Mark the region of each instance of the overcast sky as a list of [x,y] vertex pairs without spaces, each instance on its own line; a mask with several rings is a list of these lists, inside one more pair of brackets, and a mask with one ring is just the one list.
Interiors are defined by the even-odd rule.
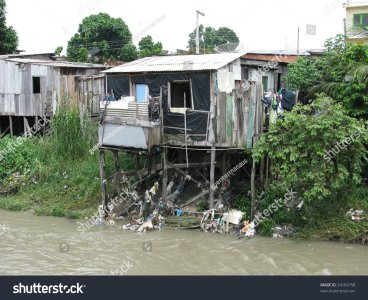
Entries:
[[[300,49],[321,48],[325,39],[343,32],[343,19],[346,12],[342,6],[343,0],[192,0],[172,1],[156,0],[125,1],[121,0],[65,0],[61,1],[49,0],[7,0],[7,18],[8,24],[13,26],[18,33],[20,42],[19,49],[32,53],[39,52],[53,52],[57,46],[62,45],[66,49],[67,42],[73,34],[77,32],[79,24],[84,17],[104,11],[114,17],[121,17],[127,24],[134,37],[138,37],[136,43],[137,44],[142,34],[152,36],[155,41],[161,41],[165,49],[173,51],[187,48],[188,34],[194,30],[196,22],[196,9],[205,12],[205,17],[200,17],[200,24],[217,28],[221,26],[227,26],[235,31],[245,49],[260,50],[271,50],[296,48],[297,34],[297,28],[300,27]],[[317,26],[316,35],[306,35],[306,24],[312,24]]]

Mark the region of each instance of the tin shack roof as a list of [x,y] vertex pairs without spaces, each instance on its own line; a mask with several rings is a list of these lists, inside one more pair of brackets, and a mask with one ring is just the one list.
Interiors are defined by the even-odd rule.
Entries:
[[148,57],[140,59],[124,64],[120,66],[103,71],[103,73],[130,73],[153,72],[164,72],[181,71],[185,72],[192,71],[215,70],[219,69],[223,67],[244,55],[244,53],[222,53],[220,54],[187,55],[167,56],[162,56]]
[[53,60],[31,59],[27,58],[15,58],[11,56],[7,56],[3,55],[5,56],[0,56],[0,60],[3,60],[17,63],[22,64],[30,64],[48,66],[54,67],[69,68],[83,68],[104,69],[108,68],[105,65],[99,64],[86,63],[76,62],[61,61]]

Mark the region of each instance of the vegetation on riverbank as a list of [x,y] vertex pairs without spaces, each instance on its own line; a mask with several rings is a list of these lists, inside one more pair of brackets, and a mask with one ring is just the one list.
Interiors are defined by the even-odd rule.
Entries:
[[[43,137],[34,137],[21,140],[15,150],[5,156],[0,162],[0,208],[15,210],[32,210],[38,215],[64,216],[73,218],[77,218],[94,213],[101,200],[98,155],[98,151],[92,154],[88,151],[97,143],[97,123],[86,117],[82,119],[74,108],[67,108],[58,112],[52,121],[50,131]],[[16,139],[7,137],[0,140],[0,150]],[[112,158],[107,154],[107,171],[112,173]]]
[[[272,211],[257,228],[258,233],[271,237],[275,225],[291,225],[296,231],[295,238],[341,241],[368,244],[368,188],[367,184],[368,170],[367,158],[368,132],[367,128],[368,80],[360,71],[364,68],[368,72],[368,46],[350,45],[345,49],[338,38],[334,44],[327,45],[328,53],[323,58],[303,58],[292,65],[286,82],[300,89],[305,98],[290,112],[285,112],[284,117],[271,125],[267,133],[263,134],[252,152],[253,158],[258,162],[267,157],[272,164],[269,184],[257,182],[257,212],[261,213],[273,206],[276,200],[285,198],[285,193],[295,192],[295,199],[286,205],[272,207]],[[57,112],[51,123],[51,130],[43,137],[22,138],[14,145],[15,149],[0,160],[0,208],[16,210],[33,210],[36,214],[77,218],[95,213],[101,199],[98,155],[97,151],[91,154],[89,150],[97,143],[97,124],[88,117],[80,117],[77,110],[69,107]],[[243,193],[232,199],[232,207],[244,211],[249,219],[250,207],[249,183],[243,179]],[[357,210],[365,212],[359,222],[346,215],[349,210]],[[6,137],[0,140],[0,151],[17,139]],[[121,155],[121,164],[125,170],[132,167],[128,157]],[[112,157],[107,153],[107,174],[113,174]],[[200,201],[199,210],[208,210],[208,201]],[[323,90],[327,93],[316,93]]]
[[[305,238],[368,243],[368,194],[367,179],[368,175],[367,150],[368,141],[367,122],[368,100],[367,96],[368,82],[368,46],[351,44],[345,45],[343,36],[338,36],[325,42],[326,52],[323,57],[304,57],[289,65],[289,70],[286,80],[289,86],[299,89],[303,104],[296,105],[291,113],[286,112],[283,119],[277,121],[261,139],[253,151],[253,156],[258,162],[264,157],[269,157],[272,162],[273,183],[265,189],[265,196],[259,207],[261,211],[271,205],[276,199],[283,198],[288,189],[296,192],[296,203],[280,208],[261,224],[259,231],[266,235],[272,235],[271,228],[276,224],[290,224],[298,230],[296,237]],[[361,221],[354,221],[345,214],[351,209],[364,211]],[[302,205],[300,209],[295,208],[298,203]]]

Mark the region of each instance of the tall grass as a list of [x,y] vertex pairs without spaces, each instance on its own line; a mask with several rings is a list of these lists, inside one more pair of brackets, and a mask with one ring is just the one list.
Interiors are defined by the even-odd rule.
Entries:
[[50,140],[53,152],[59,157],[64,159],[66,158],[79,159],[88,153],[88,151],[97,141],[97,125],[92,122],[90,117],[86,115],[81,116],[79,112],[75,107],[67,106],[59,109],[53,118],[51,124],[51,135]]
[[[51,130],[43,137],[26,139],[17,149],[0,162],[0,208],[19,210],[33,210],[36,214],[57,216],[78,217],[83,214],[88,215],[95,212],[101,201],[98,150],[92,156],[89,151],[97,142],[97,133],[98,121],[92,121],[88,115],[82,116],[77,109],[69,106],[63,106],[56,113],[51,122]],[[113,174],[114,166],[111,153],[106,154],[106,174]],[[132,159],[127,155],[121,155],[121,165],[124,170],[132,167]],[[109,180],[108,185],[108,193],[112,196],[116,191],[113,180]],[[0,139],[0,149],[12,142],[15,138]]]

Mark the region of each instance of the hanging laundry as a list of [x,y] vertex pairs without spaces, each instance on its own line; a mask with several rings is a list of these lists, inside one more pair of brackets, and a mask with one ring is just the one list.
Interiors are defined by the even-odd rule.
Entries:
[[277,118],[277,107],[278,105],[276,99],[276,95],[274,95],[271,103],[269,115],[269,123],[272,124],[276,122]]
[[228,93],[229,94],[235,89],[235,85],[234,72],[220,71],[217,73],[218,87],[219,91]]
[[296,95],[290,91],[289,91],[284,88],[282,90],[281,88],[281,93],[282,97],[281,102],[282,108],[287,111],[291,111],[294,106],[296,103]]

